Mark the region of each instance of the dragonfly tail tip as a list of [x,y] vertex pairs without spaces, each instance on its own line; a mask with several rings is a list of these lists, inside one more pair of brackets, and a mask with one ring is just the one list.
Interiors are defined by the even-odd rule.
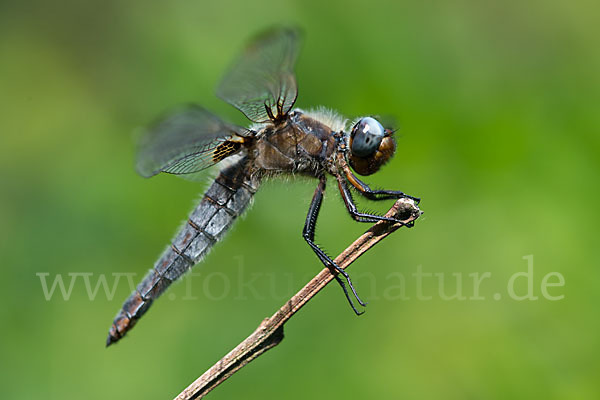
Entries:
[[112,344],[117,342],[120,339],[116,337],[115,337],[110,334],[109,334],[106,341],[106,347],[108,347]]

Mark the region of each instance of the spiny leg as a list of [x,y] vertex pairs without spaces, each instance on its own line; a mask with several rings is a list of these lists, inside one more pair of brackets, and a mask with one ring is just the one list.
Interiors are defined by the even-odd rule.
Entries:
[[345,277],[348,284],[359,304],[363,306],[367,305],[360,299],[347,272],[341,268],[314,243],[314,239],[316,222],[322,202],[326,184],[326,179],[324,175],[319,178],[319,184],[316,189],[308,212],[303,230],[303,236],[306,241],[313,250],[323,264],[331,270],[338,283],[340,284],[352,308],[358,316],[361,314],[355,307],[348,293],[344,283],[334,272],[333,269]]
[[353,198],[349,187],[345,179],[340,175],[335,175],[338,182],[338,186],[346,207],[352,218],[358,222],[373,223],[380,221],[387,221],[401,224],[407,227],[412,227],[413,223],[406,224],[398,219],[366,213],[359,212]]
[[367,198],[371,200],[383,200],[404,198],[408,198],[413,200],[418,205],[420,201],[420,198],[414,197],[406,194],[400,191],[390,190],[372,190],[367,184],[363,182],[351,172],[347,165],[344,169],[345,176],[348,182],[357,189],[360,194]]
[[[356,315],[360,315],[364,313],[364,311],[358,311],[352,301],[350,297],[345,284],[343,280],[337,274],[333,274],[335,279],[341,287],[351,307],[355,313]],[[367,304],[362,304],[362,303],[360,299],[356,296],[356,292],[354,290],[353,294],[354,293],[358,301],[361,302],[361,305],[365,306]]]

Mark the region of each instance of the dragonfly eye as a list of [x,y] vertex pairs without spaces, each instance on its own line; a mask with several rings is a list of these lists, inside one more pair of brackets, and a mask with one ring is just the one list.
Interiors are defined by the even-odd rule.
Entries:
[[374,154],[380,146],[381,142],[385,135],[385,131],[382,125],[376,120],[370,117],[364,117],[357,122],[352,129],[350,147],[352,154],[361,157],[368,157]]
[[349,143],[350,151],[348,158],[351,167],[360,175],[370,175],[378,171],[382,165],[391,159],[396,149],[396,143],[390,130],[386,131],[378,121],[370,117],[366,117],[359,120],[352,129]]

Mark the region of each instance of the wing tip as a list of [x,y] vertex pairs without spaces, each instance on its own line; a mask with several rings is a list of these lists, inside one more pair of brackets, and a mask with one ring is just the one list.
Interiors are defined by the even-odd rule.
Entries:
[[289,36],[295,39],[301,38],[304,34],[304,30],[298,25],[294,25],[276,24],[260,31],[250,39],[249,44],[253,43],[258,42],[267,38],[283,36]]
[[157,170],[148,169],[148,168],[142,165],[139,164],[141,163],[136,163],[135,168],[136,173],[142,177],[147,179],[159,174],[159,173],[163,171],[161,169]]

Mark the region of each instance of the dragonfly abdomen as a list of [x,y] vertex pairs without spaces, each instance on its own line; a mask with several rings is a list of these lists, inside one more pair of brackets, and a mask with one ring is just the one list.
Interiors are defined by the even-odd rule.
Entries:
[[151,305],[152,301],[160,296],[172,282],[178,279],[194,265],[202,260],[215,243],[223,237],[238,216],[242,214],[251,202],[252,198],[258,187],[258,180],[251,177],[246,168],[245,157],[221,172],[204,195],[200,203],[192,212],[188,220],[179,231],[170,246],[166,248],[151,270],[125,302],[110,328],[107,340],[107,345],[114,343],[124,336],[135,324]]

